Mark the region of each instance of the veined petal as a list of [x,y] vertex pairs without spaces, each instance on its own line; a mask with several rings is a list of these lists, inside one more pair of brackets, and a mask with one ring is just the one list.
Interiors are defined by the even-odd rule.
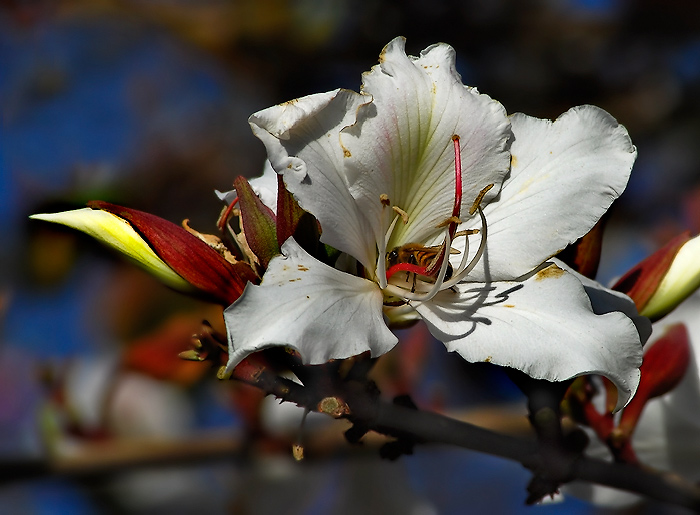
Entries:
[[501,104],[473,88],[465,86],[455,68],[455,50],[447,44],[438,44],[427,47],[418,57],[406,56],[404,38],[396,38],[385,47],[380,56],[380,63],[363,76],[362,92],[373,97],[371,107],[358,112],[358,122],[342,131],[341,139],[347,150],[345,163],[352,192],[364,211],[375,219],[382,219],[385,232],[393,214],[380,200],[380,194],[387,194],[390,205],[396,205],[408,214],[408,224],[397,224],[388,248],[408,242],[424,242],[442,232],[436,226],[451,216],[455,197],[455,156],[452,139],[455,134],[461,137],[463,211],[465,218],[478,193],[489,184],[496,184],[486,197],[487,202],[497,194],[510,162],[508,146],[511,135],[509,121]]
[[191,292],[197,291],[194,287],[179,275],[161,259],[141,236],[130,224],[123,219],[109,212],[97,209],[83,208],[59,213],[31,215],[29,218],[61,224],[83,232],[118,251],[170,287],[180,291]]
[[594,106],[579,106],[568,111],[553,122],[516,114],[510,118],[515,139],[511,148],[512,157],[511,174],[504,184],[499,198],[484,208],[489,233],[485,257],[470,275],[476,280],[500,280],[519,276],[528,272],[589,231],[625,188],[636,156],[636,151],[625,128],[606,112]]
[[345,152],[340,140],[340,130],[355,123],[359,111],[371,101],[370,97],[346,90],[336,90],[331,92],[312,95],[266,109],[252,115],[249,122],[255,135],[265,144],[270,162],[277,172],[283,174],[287,188],[293,193],[302,208],[315,216],[319,221],[323,229],[321,241],[355,257],[366,267],[373,270],[376,262],[376,242],[374,235],[378,230],[372,224],[379,226],[379,220],[370,221],[360,209],[350,193],[343,168]]
[[389,351],[399,341],[387,327],[383,319],[381,290],[373,282],[341,272],[318,261],[305,252],[292,237],[281,246],[283,255],[272,259],[260,285],[249,284],[240,298],[224,312],[229,341],[229,361],[225,372],[230,373],[237,364],[251,353],[273,346],[289,346],[299,351],[305,363],[316,364],[356,355],[369,350],[375,357]]
[[427,323],[432,334],[444,343],[449,351],[456,351],[467,360],[473,362],[485,361],[518,369],[535,378],[553,381],[560,381],[586,374],[598,374],[609,378],[618,388],[618,409],[624,406],[635,392],[639,382],[642,351],[639,334],[631,320],[622,313],[614,312],[598,315],[593,312],[590,301],[580,282],[572,275],[553,264],[521,282],[502,282],[486,284],[458,284],[456,292],[449,290],[443,291],[432,300],[416,307]]

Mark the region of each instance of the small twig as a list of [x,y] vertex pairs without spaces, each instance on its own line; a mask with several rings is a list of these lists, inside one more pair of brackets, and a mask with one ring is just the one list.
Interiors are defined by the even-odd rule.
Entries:
[[[360,383],[347,382],[344,391],[330,393],[345,403],[350,411],[345,417],[364,431],[375,431],[386,435],[411,434],[416,441],[452,445],[516,461],[532,471],[540,470],[545,465],[538,442],[501,434],[438,414],[389,403],[367,393]],[[649,498],[686,507],[700,512],[700,488],[674,475],[658,473],[627,464],[608,462],[583,456],[574,460],[569,455],[560,457],[568,469],[567,478],[587,481],[636,493]],[[304,386],[285,379],[272,377],[268,372],[263,372],[253,384],[280,398],[317,411],[318,402],[329,394],[320,395]],[[548,456],[549,463],[553,456]]]

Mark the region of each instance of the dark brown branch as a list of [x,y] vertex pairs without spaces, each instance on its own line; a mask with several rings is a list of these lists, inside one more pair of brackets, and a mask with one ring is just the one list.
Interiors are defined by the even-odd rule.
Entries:
[[[294,382],[262,373],[253,384],[282,399],[316,411],[326,412],[338,418],[345,418],[367,430],[389,435],[410,434],[416,441],[452,445],[516,461],[531,470],[541,470],[544,464],[537,442],[497,433],[435,413],[423,411],[389,403],[367,393],[362,385],[352,382],[346,383],[344,391],[332,393],[333,401],[324,404],[344,407],[333,414],[318,408],[325,406],[321,401],[330,397],[308,391],[312,389]],[[587,481],[639,494],[645,497],[685,507],[700,512],[700,488],[674,475],[660,473],[621,463],[612,463],[583,456],[573,460],[568,455],[561,458],[568,468],[567,478]]]

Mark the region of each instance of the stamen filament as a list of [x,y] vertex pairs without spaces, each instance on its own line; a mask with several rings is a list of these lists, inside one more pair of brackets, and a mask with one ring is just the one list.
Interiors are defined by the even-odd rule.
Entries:
[[[459,268],[451,279],[443,284],[444,289],[450,288],[462,280],[466,275],[472,271],[483,255],[485,249],[487,238],[487,226],[486,219],[481,207],[477,207],[477,210],[481,219],[482,224],[480,244],[475,255],[466,267],[460,270]],[[461,262],[464,263],[468,247],[465,246],[465,251]],[[462,265],[460,264],[460,269]]]
[[376,277],[379,282],[380,289],[386,289],[388,278],[386,268],[386,248],[394,228],[399,218],[398,213],[394,218],[387,231],[386,231],[384,239],[380,243],[379,254],[378,252],[376,271]]
[[[435,282],[432,287],[421,301],[422,302],[428,301],[434,297],[442,288],[449,263],[449,258],[448,260],[447,254],[443,253],[443,258],[440,270],[438,274]],[[450,249],[452,241],[448,231],[444,244],[444,249]]]
[[219,219],[217,224],[220,230],[223,230],[232,212],[234,207],[238,202],[238,197],[236,197],[227,207],[226,209]]
[[[455,200],[452,213],[452,216],[459,219],[461,210],[462,196],[462,169],[461,160],[460,137],[455,134],[452,138],[454,146],[455,158]],[[454,222],[450,224],[449,230],[450,238],[453,239],[458,224]]]
[[[468,235],[465,238],[465,246],[462,253],[460,264],[453,275],[457,275],[461,273],[461,271],[465,269],[467,265],[468,258],[470,245]],[[464,232],[463,230],[459,232]]]

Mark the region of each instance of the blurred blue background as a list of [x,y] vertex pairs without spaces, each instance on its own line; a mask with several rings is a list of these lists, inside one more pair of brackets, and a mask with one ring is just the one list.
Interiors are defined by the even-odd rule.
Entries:
[[[0,100],[3,104],[0,149],[0,301],[2,320],[0,367],[0,513],[151,513],[155,511],[227,513],[608,513],[577,500],[529,508],[523,506],[528,473],[519,465],[460,450],[425,448],[394,463],[382,462],[371,452],[349,453],[341,439],[327,441],[320,458],[293,465],[286,442],[294,436],[299,414],[249,414],[254,391],[215,382],[213,370],[159,360],[171,342],[184,346],[203,318],[220,325],[218,308],[177,296],[78,235],[26,220],[29,214],[81,206],[93,197],[152,212],[175,222],[188,218],[199,231],[213,231],[220,207],[212,191],[230,189],[235,176],[259,174],[265,151],[249,130],[246,118],[256,110],[299,96],[341,87],[358,90],[361,73],[373,66],[382,47],[396,35],[407,36],[407,51],[413,54],[441,40],[455,46],[464,82],[501,101],[508,111],[553,118],[574,105],[589,103],[605,108],[627,127],[640,152],[628,189],[614,208],[607,231],[599,277],[605,284],[682,230],[700,231],[700,4],[694,1],[544,0],[323,1],[319,0],[144,0],[58,1],[6,0],[0,3]],[[418,405],[456,410],[476,409],[495,403],[523,403],[517,391],[491,367],[466,365],[433,342],[414,345],[426,365],[409,378]],[[157,441],[196,442],[211,442],[184,466],[184,458],[156,467],[139,466]],[[71,468],[20,481],[12,476],[53,454],[75,458]],[[266,438],[250,439],[251,417],[264,434]],[[157,358],[143,359],[142,348],[155,349]],[[658,513],[661,507],[649,506],[634,513]]]

